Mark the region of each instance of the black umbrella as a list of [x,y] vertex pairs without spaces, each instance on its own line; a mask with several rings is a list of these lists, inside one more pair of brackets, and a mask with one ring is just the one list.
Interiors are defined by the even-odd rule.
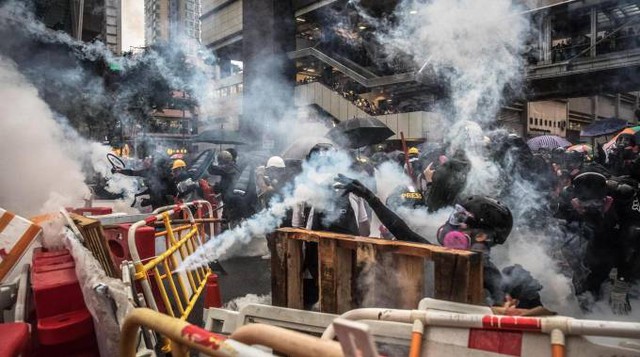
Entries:
[[304,137],[297,140],[291,144],[288,148],[284,150],[281,156],[284,160],[304,160],[312,149],[317,145],[329,145],[333,146],[334,144],[330,139],[322,137]]
[[384,141],[395,134],[392,130],[379,120],[373,117],[364,117],[362,118],[355,118],[344,121],[340,123],[329,131],[326,136],[343,146],[355,149],[365,146],[377,144]]
[[241,138],[239,133],[234,131],[214,130],[207,130],[202,132],[192,140],[195,142],[205,142],[215,144],[247,145],[247,143]]
[[587,126],[583,128],[580,135],[586,137],[596,137],[615,133],[623,129],[628,125],[626,120],[614,118],[610,118],[606,119],[598,120]]

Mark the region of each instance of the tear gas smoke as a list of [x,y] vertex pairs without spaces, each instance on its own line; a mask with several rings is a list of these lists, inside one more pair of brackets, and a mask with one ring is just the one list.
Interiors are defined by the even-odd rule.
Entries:
[[210,240],[181,263],[178,270],[188,270],[206,265],[209,261],[226,258],[233,255],[255,237],[263,236],[274,231],[285,216],[287,210],[292,208],[297,204],[306,202],[327,213],[326,220],[330,222],[338,218],[341,210],[336,209],[336,197],[337,193],[333,188],[333,180],[340,173],[349,175],[353,177],[361,177],[351,169],[352,161],[346,153],[332,150],[325,155],[317,155],[302,164],[302,172],[295,179],[293,185],[286,187],[282,198],[271,202],[270,209],[264,210],[245,220],[239,226],[228,230]]
[[272,298],[271,294],[260,295],[252,294],[247,294],[247,295],[233,299],[227,303],[225,303],[223,308],[228,310],[239,311],[243,309],[246,305],[253,304],[272,305]]
[[[516,173],[511,180],[506,178],[514,174],[515,159],[508,156],[504,163],[487,160],[483,128],[494,122],[504,100],[505,88],[520,88],[524,66],[521,54],[524,48],[525,38],[530,32],[528,21],[510,0],[498,0],[487,2],[468,0],[449,1],[443,0],[408,0],[400,2],[395,12],[396,20],[371,18],[357,0],[350,1],[359,11],[364,20],[374,28],[376,38],[390,58],[407,54],[413,59],[415,68],[421,70],[421,75],[431,75],[445,81],[451,97],[438,108],[451,122],[445,141],[449,147],[449,155],[461,149],[471,165],[464,194],[483,194],[502,198],[513,211],[515,228],[505,246],[495,247],[492,256],[500,267],[519,263],[544,285],[541,295],[543,303],[552,310],[575,316],[579,313],[578,304],[573,294],[571,278],[562,273],[558,266],[558,258],[550,255],[559,240],[566,239],[557,224],[550,223],[547,197],[539,193],[539,189]],[[429,216],[401,206],[398,211],[412,227],[431,220]],[[435,227],[447,221],[443,211]],[[416,229],[423,234],[434,232],[432,228]],[[541,219],[549,222],[533,222]],[[531,212],[544,213],[537,216]]]
[[[504,87],[509,84],[517,87],[522,75],[522,59],[520,55],[524,46],[523,40],[529,29],[529,24],[526,18],[521,15],[511,0],[494,0],[487,2],[468,0],[449,1],[445,0],[406,0],[399,3],[394,14],[397,18],[392,23],[385,19],[379,20],[370,16],[362,8],[360,13],[376,30],[376,37],[388,55],[409,55],[413,60],[416,68],[430,67],[440,79],[445,79],[451,92],[451,104],[447,111],[454,121],[471,120],[481,123],[493,122],[502,102]],[[359,0],[350,1],[359,8]]]
[[28,216],[50,211],[57,211],[58,207],[77,202],[89,194],[79,163],[67,156],[64,140],[64,128],[53,119],[53,114],[48,107],[38,96],[37,90],[17,71],[16,65],[4,57],[0,57],[0,149],[3,154],[0,160],[0,188],[0,203],[4,208]]

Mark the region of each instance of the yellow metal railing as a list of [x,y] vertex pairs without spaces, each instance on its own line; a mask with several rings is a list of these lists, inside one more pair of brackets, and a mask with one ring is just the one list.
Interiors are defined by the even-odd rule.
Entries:
[[[184,321],[188,318],[206,285],[207,279],[212,273],[209,267],[202,267],[188,271],[177,271],[180,263],[210,239],[206,234],[204,225],[208,223],[212,225],[215,220],[213,211],[210,204],[206,201],[195,201],[160,210],[159,214],[147,218],[133,224],[128,231],[128,242],[135,270],[134,280],[141,286],[146,305],[156,311],[161,312]],[[147,260],[141,259],[136,246],[136,230],[140,227],[159,223],[161,229],[155,232],[155,238],[164,237],[166,246],[164,251]],[[200,212],[203,205],[208,207],[208,217],[195,219],[191,211],[193,207]],[[169,342],[165,339],[162,348],[164,352],[172,350]],[[172,217],[181,215],[180,224],[173,224]],[[211,225],[208,232],[215,232]],[[183,220],[189,223],[182,224]]]

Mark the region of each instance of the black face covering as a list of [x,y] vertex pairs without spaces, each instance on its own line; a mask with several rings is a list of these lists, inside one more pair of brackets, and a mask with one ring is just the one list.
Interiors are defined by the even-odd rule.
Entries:
[[603,200],[596,199],[592,200],[579,201],[580,206],[585,212],[582,214],[586,221],[595,223],[601,221],[604,216],[603,211],[603,207],[604,203]]

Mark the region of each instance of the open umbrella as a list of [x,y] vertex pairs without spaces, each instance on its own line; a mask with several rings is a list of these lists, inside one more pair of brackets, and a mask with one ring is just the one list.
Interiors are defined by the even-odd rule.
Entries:
[[334,142],[327,138],[323,137],[304,137],[297,140],[291,144],[288,148],[284,150],[281,156],[284,160],[304,160],[309,153],[316,145],[320,144],[331,145],[335,145]]
[[533,152],[542,149],[552,149],[560,147],[566,147],[571,146],[570,142],[564,138],[558,136],[552,135],[541,135],[543,136],[538,136],[528,140],[527,144]]
[[591,154],[592,153],[592,149],[591,145],[585,144],[577,144],[567,148],[567,151],[573,151],[587,154]]
[[614,145],[618,138],[622,135],[632,135],[637,143],[640,143],[640,126],[636,126],[634,127],[626,128],[621,131],[608,142],[603,145],[603,149],[606,151],[610,150]]
[[215,144],[245,145],[248,144],[241,138],[239,133],[235,131],[215,130],[207,130],[202,132],[192,140],[195,142],[205,142]]
[[614,118],[604,119],[595,121],[591,124],[587,126],[582,129],[580,135],[584,137],[595,137],[612,134],[617,132],[623,129],[628,125],[626,120]]
[[354,118],[343,121],[329,131],[326,136],[342,146],[355,149],[365,146],[377,144],[384,141],[395,134],[395,133],[382,122],[374,117],[364,117],[360,118]]

